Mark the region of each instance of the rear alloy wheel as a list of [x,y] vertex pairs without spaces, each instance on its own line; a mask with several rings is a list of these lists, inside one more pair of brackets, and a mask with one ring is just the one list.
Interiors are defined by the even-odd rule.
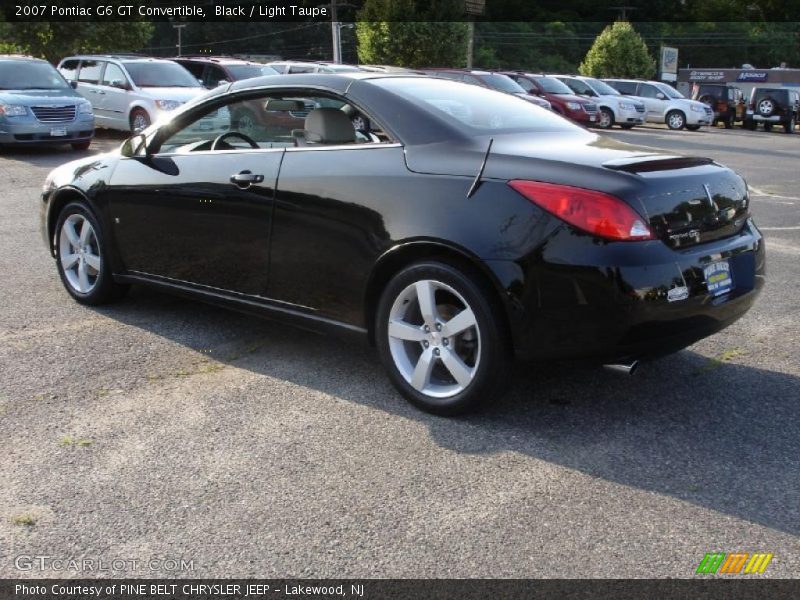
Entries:
[[607,108],[601,107],[599,111],[597,126],[602,129],[609,129],[613,126],[615,121],[614,116],[612,111]]
[[147,128],[151,123],[150,117],[144,109],[136,108],[131,112],[130,121],[131,130],[133,133],[137,133]]
[[686,123],[686,119],[684,113],[678,110],[674,110],[667,113],[665,121],[669,129],[675,130],[679,130],[683,129]]
[[121,297],[127,290],[129,286],[118,284],[114,281],[98,224],[91,212],[83,203],[74,202],[67,205],[60,213],[55,232],[56,261],[59,274],[66,289],[78,302],[90,305],[99,305]]
[[465,413],[496,397],[508,384],[511,361],[511,355],[505,323],[487,297],[488,291],[473,278],[451,265],[438,262],[426,262],[409,266],[392,279],[381,297],[376,323],[376,340],[381,358],[393,383],[410,402],[422,410],[439,415],[453,415]]

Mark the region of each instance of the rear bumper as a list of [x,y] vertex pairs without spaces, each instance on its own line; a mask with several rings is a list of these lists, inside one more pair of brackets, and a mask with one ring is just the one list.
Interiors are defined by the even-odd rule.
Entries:
[[[764,284],[765,258],[763,238],[753,223],[749,220],[740,233],[733,237],[676,251],[657,241],[607,244],[599,247],[589,239],[559,234],[547,244],[553,248],[518,265],[525,283],[518,291],[510,309],[515,350],[521,360],[572,359],[595,359],[608,362],[657,356],[677,351],[732,324],[750,309]],[[728,293],[715,297],[708,291],[704,271],[705,266],[725,260],[729,262],[734,286]],[[686,286],[686,298],[669,301],[668,292]],[[558,255],[586,257],[581,264],[564,264]],[[585,243],[584,253],[575,247]]]

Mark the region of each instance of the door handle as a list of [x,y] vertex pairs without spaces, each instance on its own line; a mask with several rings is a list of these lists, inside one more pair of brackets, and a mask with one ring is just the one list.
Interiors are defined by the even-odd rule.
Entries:
[[253,174],[250,170],[245,170],[230,176],[230,182],[239,187],[246,188],[255,183],[260,183],[264,181],[264,176],[259,174]]

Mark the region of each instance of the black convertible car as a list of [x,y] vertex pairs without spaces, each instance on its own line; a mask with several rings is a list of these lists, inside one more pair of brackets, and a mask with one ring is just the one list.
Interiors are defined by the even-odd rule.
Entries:
[[354,335],[375,344],[394,384],[417,407],[443,415],[464,412],[498,394],[508,382],[512,359],[587,358],[632,368],[639,359],[674,352],[731,324],[749,309],[764,281],[764,242],[750,216],[747,186],[740,176],[709,159],[666,155],[610,141],[514,96],[454,81],[410,75],[350,73],[262,77],[220,87],[125,142],[119,151],[66,164],[52,172],[45,182],[42,207],[42,232],[67,291],[79,302],[95,305],[121,297],[130,284],[144,284],[312,328]]

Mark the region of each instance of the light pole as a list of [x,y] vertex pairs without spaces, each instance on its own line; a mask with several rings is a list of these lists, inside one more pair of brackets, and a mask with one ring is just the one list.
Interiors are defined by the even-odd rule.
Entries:
[[468,31],[467,40],[466,63],[467,68],[471,69],[473,65],[474,42],[475,20],[475,16],[483,14],[485,7],[485,0],[465,0],[465,8],[468,19]]
[[179,58],[182,54],[182,29],[186,27],[185,23],[181,24],[173,24],[173,28],[177,29],[178,33],[177,54]]

